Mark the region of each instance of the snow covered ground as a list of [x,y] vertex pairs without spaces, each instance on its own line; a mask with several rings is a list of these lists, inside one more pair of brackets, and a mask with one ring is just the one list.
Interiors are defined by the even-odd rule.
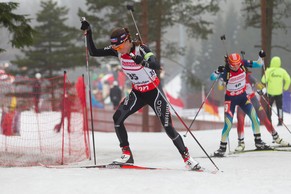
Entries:
[[[289,193],[291,190],[291,152],[256,152],[233,155],[229,155],[225,158],[211,158],[221,171],[216,174],[192,172],[184,170],[184,164],[178,152],[170,140],[165,133],[129,133],[129,137],[136,164],[145,166],[154,167],[173,168],[178,170],[150,170],[86,169],[77,168],[53,169],[42,167],[12,168],[0,168],[0,192],[4,194],[93,194],[141,194],[145,193],[156,194],[179,194],[183,193],[224,194],[264,194]],[[120,155],[120,151],[117,139],[114,133],[95,133],[95,137],[97,164],[107,164]],[[193,133],[208,154],[212,154],[219,146],[221,129],[218,130],[200,131],[193,131]],[[215,166],[211,162],[206,156],[192,137],[189,134],[184,140],[190,151],[191,155],[199,161],[206,168],[214,170]],[[250,128],[245,129],[246,150],[254,148],[254,143],[252,133]],[[291,133],[283,126],[276,128],[281,137],[285,140],[291,142]],[[230,149],[233,151],[237,143],[236,130],[232,129],[230,136]],[[272,144],[272,139],[264,127],[261,127],[262,137],[265,142]],[[285,113],[284,117],[288,128],[291,129],[291,116]],[[79,165],[94,164],[94,160],[83,162]],[[181,131],[181,136],[185,133]]]

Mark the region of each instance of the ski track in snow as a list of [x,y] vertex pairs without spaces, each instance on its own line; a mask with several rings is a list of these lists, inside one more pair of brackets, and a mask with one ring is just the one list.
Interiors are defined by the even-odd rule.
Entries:
[[[70,168],[58,169],[41,167],[9,168],[0,168],[0,183],[1,193],[6,194],[87,194],[91,193],[104,194],[141,194],[145,193],[158,194],[178,194],[182,193],[225,194],[246,194],[277,194],[288,193],[291,189],[291,152],[254,152],[234,155],[224,158],[212,158],[213,162],[218,166],[221,172],[215,174],[184,171],[184,164],[178,152],[165,132],[157,133],[132,133],[128,133],[131,148],[133,153],[136,165],[152,167],[173,168],[178,170],[136,170],[114,169],[98,169]],[[96,154],[97,164],[106,164],[110,162],[121,154],[118,141],[115,133],[103,133],[95,132],[95,138]],[[193,131],[194,135],[210,156],[219,146],[221,129],[216,130],[198,131]],[[188,134],[186,138],[183,137],[192,157],[199,161],[202,166],[215,171],[215,167],[208,158],[192,137]],[[246,149],[254,149],[254,142],[251,128],[246,127],[245,134]],[[276,127],[276,128],[281,137],[286,141],[291,142],[291,134],[284,126]],[[237,144],[237,138],[236,129],[232,129],[230,133],[230,148],[232,152]],[[272,145],[272,138],[263,125],[261,128],[262,138],[265,142]],[[284,117],[287,127],[291,129],[291,116],[284,113]],[[79,163],[78,165],[94,165],[93,157],[92,160]],[[182,130],[181,135],[185,134]]]

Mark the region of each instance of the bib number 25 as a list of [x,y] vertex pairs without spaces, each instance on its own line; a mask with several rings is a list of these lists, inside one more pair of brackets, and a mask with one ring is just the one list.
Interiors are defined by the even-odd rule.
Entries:
[[131,80],[138,80],[138,76],[136,74],[132,74],[128,73],[127,74]]

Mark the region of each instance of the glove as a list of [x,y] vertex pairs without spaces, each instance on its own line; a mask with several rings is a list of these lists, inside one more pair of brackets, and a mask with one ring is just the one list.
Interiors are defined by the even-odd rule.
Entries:
[[215,72],[216,74],[220,74],[220,73],[224,72],[225,66],[220,65]]
[[147,61],[143,60],[143,57],[139,55],[135,55],[132,53],[129,54],[132,60],[137,64],[139,64],[145,67],[148,67],[149,69],[149,63]]
[[80,29],[83,30],[90,30],[90,24],[85,20],[83,21],[81,21],[81,25]]
[[132,60],[137,64],[141,64],[143,61],[143,57],[142,57],[139,55],[135,55],[131,53],[130,55]]
[[259,51],[259,55],[262,59],[263,58],[266,56],[266,53],[262,50]]
[[260,95],[265,95],[266,93],[266,88],[261,89],[263,90],[257,90],[257,93]]
[[217,70],[219,73],[220,73],[224,72],[225,66],[221,65],[220,65]]

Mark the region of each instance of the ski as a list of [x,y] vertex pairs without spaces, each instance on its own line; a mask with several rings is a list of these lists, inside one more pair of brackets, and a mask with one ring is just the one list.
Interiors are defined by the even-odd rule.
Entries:
[[276,151],[280,151],[291,152],[291,148],[289,147],[277,147],[273,149]]
[[152,167],[142,166],[130,164],[111,164],[93,165],[82,166],[58,165],[52,165],[40,164],[40,166],[48,168],[64,169],[69,168],[84,168],[88,169],[92,168],[101,169],[121,169],[140,170],[174,170],[172,171],[179,170],[187,171],[200,172],[205,172],[213,174],[215,174],[220,171],[216,170],[209,170],[205,168],[201,167],[200,169],[196,170],[178,169],[170,168],[166,168]]
[[272,148],[277,149],[279,148],[280,149],[291,149],[291,145],[286,146],[280,145],[275,145],[271,146]]
[[273,147],[273,146],[267,149],[250,149],[242,151],[234,151],[229,153],[232,154],[239,154],[243,153],[256,152],[272,152],[276,151],[274,152],[278,151],[287,152],[291,152],[291,151],[290,147],[277,146]]
[[164,168],[149,167],[143,166],[139,166],[131,164],[103,164],[105,165],[100,165],[84,166],[79,167],[82,168],[91,168],[108,169],[128,169],[145,170],[163,170]]
[[[103,169],[101,168],[110,169],[128,169],[145,170],[177,170],[179,169],[167,168],[163,168],[140,166],[135,165],[131,164],[106,164],[108,165],[104,165],[86,166],[82,168],[98,168]],[[211,171],[205,168],[201,167],[200,169],[196,170],[191,170],[183,169],[183,171],[187,171],[202,172],[207,172],[215,174],[217,172],[215,171]]]
[[[212,158],[219,158],[217,159],[222,158],[227,158],[231,157],[229,158],[238,157],[237,155],[230,155],[226,153],[226,154],[222,156],[218,156],[213,154],[209,154],[209,157]],[[194,157],[197,158],[209,158],[206,156],[196,156],[198,157]]]
[[153,167],[139,166],[131,164],[110,164],[92,165],[85,165],[81,166],[73,165],[51,165],[41,164],[39,165],[44,167],[51,168],[56,168],[60,169],[69,168],[88,168],[106,169],[128,169],[145,170],[166,170],[166,168],[159,168]]
[[203,172],[207,172],[213,174],[215,174],[219,171],[212,171],[202,167],[200,169],[196,170],[179,169],[169,168],[168,168],[150,167],[134,165],[132,164],[104,164],[106,165],[102,165],[84,166],[80,167],[83,168],[90,168],[107,169],[124,169],[147,170],[181,170],[186,171]]

